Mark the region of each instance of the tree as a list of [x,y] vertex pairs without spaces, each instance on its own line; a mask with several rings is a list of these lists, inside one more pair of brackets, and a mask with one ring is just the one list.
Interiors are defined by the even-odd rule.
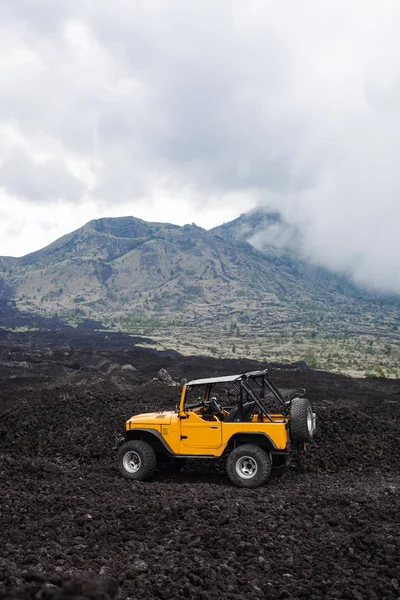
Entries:
[[316,356],[311,348],[309,350],[308,348],[306,355],[305,354],[305,359],[307,363],[312,369],[316,369],[318,366],[318,361]]

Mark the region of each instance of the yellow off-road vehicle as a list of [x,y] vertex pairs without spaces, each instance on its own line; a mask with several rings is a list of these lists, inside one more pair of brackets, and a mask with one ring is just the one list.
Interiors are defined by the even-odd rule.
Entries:
[[183,387],[179,405],[174,411],[133,415],[126,423],[126,431],[117,438],[119,468],[124,477],[133,480],[145,480],[150,478],[159,466],[166,463],[179,470],[186,458],[226,458],[228,476],[234,484],[240,487],[255,487],[263,484],[274,470],[283,469],[294,446],[311,442],[315,433],[316,419],[309,400],[304,397],[305,389],[286,393],[278,389],[265,370],[222,377],[216,377],[191,381]]

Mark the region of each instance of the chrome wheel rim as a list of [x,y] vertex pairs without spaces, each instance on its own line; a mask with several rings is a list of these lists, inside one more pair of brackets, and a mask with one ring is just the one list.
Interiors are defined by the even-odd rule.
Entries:
[[134,451],[129,451],[124,455],[123,460],[123,465],[125,470],[130,473],[135,473],[140,469],[141,465],[141,459],[138,453]]
[[258,470],[258,466],[256,461],[250,456],[242,456],[236,463],[236,471],[239,476],[244,479],[249,479],[253,478],[256,474]]

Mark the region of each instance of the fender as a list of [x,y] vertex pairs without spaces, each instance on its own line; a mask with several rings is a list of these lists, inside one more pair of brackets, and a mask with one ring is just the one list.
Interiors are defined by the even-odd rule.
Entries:
[[262,441],[261,442],[271,450],[277,450],[277,446],[270,436],[264,432],[256,431],[241,431],[233,434],[230,438],[226,447],[230,448],[233,442],[234,448],[236,445],[235,441],[246,442],[252,442],[256,437],[258,442]]
[[165,440],[159,431],[151,428],[136,428],[134,429],[125,431],[117,436],[115,449],[127,441],[131,439],[142,439],[145,441],[150,441],[152,436],[158,443],[162,445],[163,449],[171,456],[175,456],[174,452]]

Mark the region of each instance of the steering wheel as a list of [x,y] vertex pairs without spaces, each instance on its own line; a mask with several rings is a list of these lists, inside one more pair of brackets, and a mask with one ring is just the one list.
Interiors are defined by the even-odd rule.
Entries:
[[218,414],[222,416],[224,414],[222,408],[221,404],[219,402],[216,397],[211,397],[211,399],[209,401],[209,407],[212,412],[216,412]]

